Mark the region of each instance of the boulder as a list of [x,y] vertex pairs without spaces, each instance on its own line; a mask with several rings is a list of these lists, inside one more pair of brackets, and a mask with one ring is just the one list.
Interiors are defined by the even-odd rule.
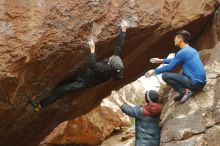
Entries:
[[131,124],[130,119],[130,118],[123,113],[121,112],[120,108],[108,99],[104,99],[99,107],[96,108],[91,111],[85,115],[80,116],[73,120],[67,121],[60,124],[40,143],[43,145],[47,144],[50,145],[57,145],[78,144],[91,145],[95,146],[99,144],[110,135],[111,135],[113,131],[117,128],[125,126],[129,126]]
[[[65,0],[0,0],[0,51],[1,55],[0,60],[0,122],[1,126],[0,133],[0,145],[8,146],[15,145],[29,146],[30,145],[37,145],[59,124],[64,121],[73,119],[88,112],[95,107],[100,104],[101,100],[109,94],[111,90],[119,88],[138,78],[141,74],[152,66],[148,64],[147,60],[152,56],[156,56],[160,57],[165,56],[174,48],[172,39],[175,32],[179,29],[188,29],[192,34],[193,41],[194,43],[197,39],[212,22],[214,14],[219,2],[215,0],[149,0],[109,0],[105,1],[97,0],[83,0],[79,1]],[[87,69],[87,59],[89,52],[87,44],[88,39],[92,37],[95,38],[97,47],[96,52],[98,61],[111,55],[117,43],[119,32],[119,23],[123,20],[127,20],[131,26],[128,30],[125,47],[122,56],[125,66],[124,80],[118,82],[114,81],[110,81],[95,87],[72,94],[58,101],[39,113],[34,113],[32,109],[26,105],[27,99],[26,95],[30,95],[34,99],[38,100],[47,96],[52,89],[58,82],[76,71]]]

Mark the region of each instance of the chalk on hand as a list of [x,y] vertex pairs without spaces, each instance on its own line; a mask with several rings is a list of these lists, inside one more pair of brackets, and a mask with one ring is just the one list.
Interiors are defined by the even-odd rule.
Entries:
[[95,39],[91,38],[88,40],[88,44],[89,46],[94,45],[94,40]]
[[156,60],[153,58],[151,58],[150,61],[152,63],[156,63]]
[[122,20],[121,25],[121,27],[125,27],[128,28],[129,26],[129,22],[125,20]]
[[95,6],[99,4],[99,0],[89,0],[88,2],[93,5]]

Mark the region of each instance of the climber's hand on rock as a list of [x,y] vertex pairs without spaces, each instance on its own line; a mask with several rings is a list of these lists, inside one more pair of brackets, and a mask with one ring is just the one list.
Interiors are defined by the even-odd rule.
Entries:
[[95,53],[95,44],[93,40],[90,40],[88,43],[90,50],[91,53]]
[[163,63],[163,59],[155,58],[151,58],[150,61],[152,63]]
[[145,77],[148,78],[154,75],[155,74],[155,70],[149,70],[149,71],[145,73]]
[[126,30],[128,27],[128,21],[127,23],[124,19],[121,23],[121,26],[122,32],[126,32]]

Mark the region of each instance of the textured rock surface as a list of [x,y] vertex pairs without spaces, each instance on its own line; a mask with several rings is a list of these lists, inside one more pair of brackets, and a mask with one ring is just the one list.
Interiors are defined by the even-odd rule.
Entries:
[[134,146],[135,142],[135,135],[134,137],[135,132],[134,127],[130,127],[130,128],[124,131],[125,132],[118,133],[110,137],[101,144],[100,146],[113,146],[111,145],[118,146]]
[[104,139],[112,133],[115,128],[124,126],[128,126],[131,124],[130,119],[130,118],[121,112],[120,108],[110,101],[110,99],[104,99],[101,104],[101,105],[85,115],[79,117],[73,120],[61,123],[58,127],[53,130],[50,135],[46,137],[42,144],[57,145],[73,144],[96,145],[100,144]]
[[[113,89],[118,88],[135,79],[146,69],[147,64],[146,60],[151,56],[162,56],[173,49],[172,40],[174,31],[183,27],[187,28],[192,32],[194,41],[211,22],[217,2],[216,0],[157,0],[106,0],[108,1],[88,0],[77,1],[65,0],[0,0],[0,51],[1,55],[0,60],[0,110],[1,125],[0,134],[0,144],[5,146],[8,145],[37,145],[55,127],[62,121],[74,118],[87,112],[100,103],[101,99],[105,97]],[[109,82],[88,90],[69,96],[44,110],[40,113],[34,114],[31,109],[25,106],[26,100],[25,94],[36,95],[43,97],[55,86],[58,81],[62,79],[70,73],[80,68],[85,69],[86,61],[88,50],[85,45],[88,38],[93,34],[97,39],[97,58],[101,59],[112,54],[118,35],[118,24],[123,18],[130,21],[134,28],[128,30],[127,42],[123,55],[123,59],[125,63],[125,80],[118,82]]]

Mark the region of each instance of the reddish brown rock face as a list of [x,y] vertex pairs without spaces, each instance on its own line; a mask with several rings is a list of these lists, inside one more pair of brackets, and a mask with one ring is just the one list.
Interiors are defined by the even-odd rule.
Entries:
[[110,101],[110,98],[106,98],[108,99],[103,100],[101,104],[101,105],[85,115],[79,117],[73,120],[64,122],[62,123],[53,130],[41,143],[41,144],[56,145],[77,144],[86,145],[92,145],[94,146],[99,144],[106,138],[111,134],[116,127],[128,126],[132,124],[131,123],[130,118],[123,113],[117,105]]
[[[214,11],[217,5],[217,0],[186,0],[182,1],[170,0],[136,0],[92,1],[83,0],[81,1],[59,0],[35,0],[31,1],[13,0],[0,0],[0,7],[0,79],[1,83],[0,88],[0,119],[1,117],[0,142],[1,145],[36,145],[55,127],[62,121],[74,118],[87,112],[100,103],[101,99],[107,96],[112,89],[118,88],[134,80],[150,67],[147,60],[152,56],[156,56],[160,57],[165,56],[174,48],[173,43],[173,35],[176,29],[186,28],[192,32],[194,41],[201,34],[206,27],[211,22]],[[118,25],[122,19],[128,20],[134,27],[129,29],[123,54],[123,59],[125,66],[125,71],[124,80],[119,82],[111,81],[100,85],[71,95],[57,102],[39,113],[34,113],[30,108],[26,106],[26,99],[25,94],[38,95],[37,99],[46,96],[56,83],[72,72],[80,68],[85,69],[86,61],[89,51],[85,44],[92,33],[97,39],[97,56],[98,60],[102,59],[111,55],[116,44],[119,32]]]

